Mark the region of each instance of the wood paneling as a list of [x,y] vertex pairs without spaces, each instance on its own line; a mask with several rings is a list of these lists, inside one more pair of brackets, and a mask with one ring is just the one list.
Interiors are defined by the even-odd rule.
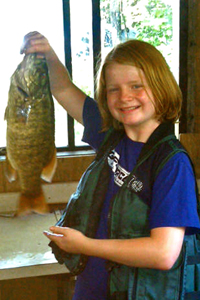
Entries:
[[[74,181],[78,181],[86,169],[93,160],[94,159],[94,155],[86,155],[82,156],[74,156],[58,157],[58,162],[56,171],[53,178],[52,183],[67,182]],[[4,161],[0,161],[0,193],[12,192],[16,192],[20,191],[20,187],[19,180],[14,181],[10,183],[7,179],[5,175],[6,167],[6,162]],[[42,183],[46,183],[43,180]]]
[[195,170],[197,179],[199,179],[200,177],[200,134],[196,134],[188,133],[186,134],[181,134],[180,136],[180,140],[181,142],[188,152],[194,165]]
[[0,281],[0,300],[42,300],[71,300],[73,295],[74,289],[75,279],[66,274],[58,275],[44,276],[27,278],[8,280]]
[[180,1],[181,12],[180,19],[181,23],[180,28],[181,28],[180,35],[180,44],[181,48],[180,57],[180,86],[182,90],[184,99],[183,103],[182,114],[180,121],[180,129],[181,133],[200,133],[200,91],[199,87],[200,83],[200,21],[199,23],[200,15],[200,2],[196,0],[195,1],[185,0]]
[[77,181],[79,180],[81,176],[92,161],[94,158],[94,156],[81,156],[77,157],[71,157],[59,158],[58,161],[58,165],[53,180],[53,182],[62,182]]

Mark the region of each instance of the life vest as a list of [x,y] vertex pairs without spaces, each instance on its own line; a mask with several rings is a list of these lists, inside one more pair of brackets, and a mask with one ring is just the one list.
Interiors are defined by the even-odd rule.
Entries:
[[[173,125],[169,123],[159,125],[143,147],[135,167],[125,180],[123,185],[111,201],[110,209],[108,217],[108,230],[110,239],[129,239],[150,236],[149,222],[148,219],[151,202],[152,186],[158,173],[172,156],[179,152],[187,153],[183,147],[173,134]],[[181,252],[174,266],[168,271],[153,269],[131,267],[111,262],[107,262],[107,266],[109,273],[108,299],[117,300],[158,300],[162,299],[169,300],[181,300],[200,299],[200,242],[197,235],[185,236]],[[88,237],[94,238],[99,222],[101,211],[108,185],[109,179],[109,167],[107,161],[108,154],[118,144],[119,140],[123,137],[124,133],[115,131],[111,129],[107,135],[98,153],[96,158],[83,175],[78,185],[76,192],[72,195],[62,216],[56,225],[58,226],[69,227],[79,230]],[[84,255],[69,254],[57,247],[52,241],[50,245],[55,256],[59,263],[64,263],[72,275],[77,275],[83,270],[87,262],[88,257]]]

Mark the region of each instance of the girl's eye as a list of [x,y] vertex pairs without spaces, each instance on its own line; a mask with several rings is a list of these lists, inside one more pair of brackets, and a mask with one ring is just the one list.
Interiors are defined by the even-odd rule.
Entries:
[[138,89],[142,87],[142,85],[134,85],[133,84],[132,89]]
[[109,93],[115,92],[118,91],[118,88],[110,88],[106,91]]

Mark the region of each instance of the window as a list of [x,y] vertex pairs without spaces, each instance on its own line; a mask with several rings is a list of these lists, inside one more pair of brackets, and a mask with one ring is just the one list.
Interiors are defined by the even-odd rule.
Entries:
[[[179,74],[179,1],[169,0],[50,0],[33,0],[28,2],[28,6],[26,0],[11,0],[9,1],[3,1],[1,8],[1,28],[4,28],[1,33],[3,44],[0,51],[1,77],[1,99],[0,122],[1,131],[0,140],[0,148],[6,147],[6,123],[4,120],[4,113],[7,102],[10,77],[22,59],[19,50],[22,43],[23,37],[27,32],[37,30],[46,36],[55,50],[62,62],[65,63],[74,81],[84,92],[93,97],[94,95],[94,83],[95,69],[99,53],[100,51],[103,58],[113,46],[130,38],[135,38],[144,40],[149,42],[156,46],[164,55],[178,82]],[[81,142],[83,127],[67,115],[64,109],[55,101],[55,108],[56,146],[61,150],[67,150],[84,149],[87,145]]]
[[[63,9],[62,0],[34,0],[30,1],[22,0],[12,0],[8,1],[3,1],[1,8],[1,16],[0,21],[2,42],[0,51],[1,93],[0,127],[1,128],[0,143],[0,148],[6,147],[6,121],[4,121],[4,112],[7,104],[10,81],[10,77],[23,58],[20,54],[20,49],[24,35],[31,31],[38,31],[45,35],[49,40],[54,48],[60,59],[64,62],[64,52],[63,29]],[[67,133],[67,125],[66,112],[55,100],[56,135],[56,143],[57,147],[64,147],[68,144]]]
[[115,45],[128,39],[134,38],[146,41],[152,44],[160,50],[164,56],[176,78],[178,81],[179,61],[179,1],[167,0],[100,0],[101,13],[102,45],[101,49],[103,56]]

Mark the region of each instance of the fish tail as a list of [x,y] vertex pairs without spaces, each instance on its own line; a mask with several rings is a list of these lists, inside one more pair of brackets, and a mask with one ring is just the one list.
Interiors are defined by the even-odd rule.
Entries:
[[18,207],[17,211],[16,216],[25,216],[31,214],[32,211],[31,206],[31,199],[25,195],[21,194],[19,200]]
[[40,195],[36,197],[33,199],[32,200],[32,211],[39,214],[45,214],[49,212],[50,211],[49,208],[48,204],[46,202],[45,197],[42,190],[41,191]]
[[17,213],[16,212],[16,216],[25,216],[30,214],[33,212],[40,214],[45,214],[49,212],[49,208],[48,204],[47,204],[42,190],[41,192],[38,196],[32,197],[22,194],[20,196]]

